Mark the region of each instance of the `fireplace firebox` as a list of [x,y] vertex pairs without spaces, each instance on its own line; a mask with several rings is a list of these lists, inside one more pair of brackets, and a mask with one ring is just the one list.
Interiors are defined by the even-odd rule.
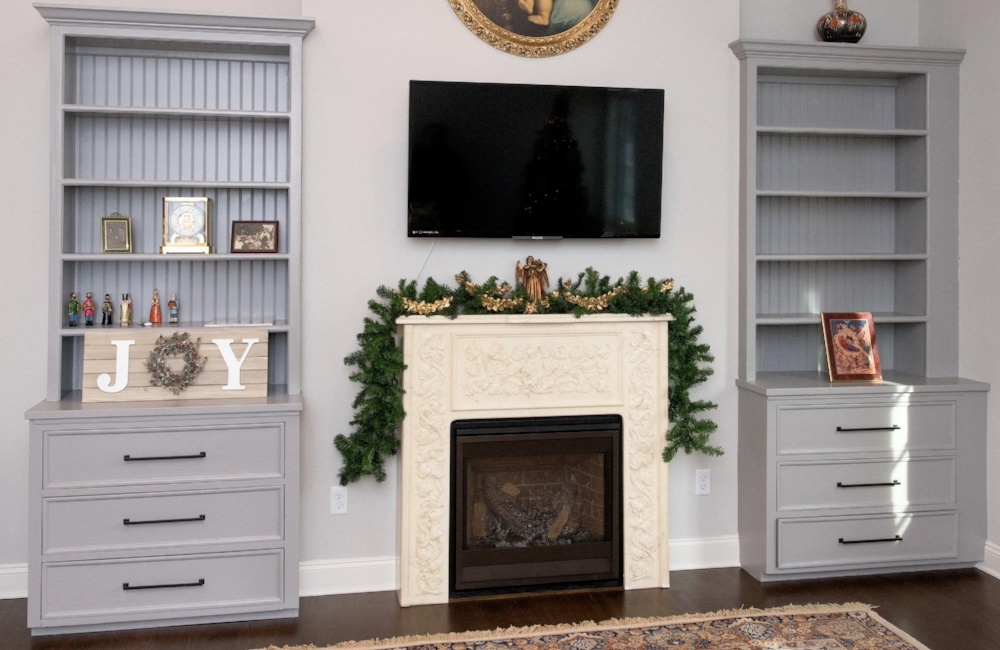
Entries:
[[452,424],[451,574],[451,597],[530,590],[614,586],[623,585],[621,478],[621,450],[622,420],[619,415],[456,420]]

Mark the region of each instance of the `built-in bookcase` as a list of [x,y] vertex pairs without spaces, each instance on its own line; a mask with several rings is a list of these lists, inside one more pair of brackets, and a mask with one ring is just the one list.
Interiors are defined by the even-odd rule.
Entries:
[[[269,382],[283,392],[299,393],[300,314],[301,41],[311,28],[311,20],[192,15],[179,20],[176,14],[36,5],[53,28],[53,170],[52,225],[53,257],[49,400],[81,388],[84,327],[68,327],[64,306],[72,291],[81,300],[90,291],[99,305],[108,293],[117,311],[123,293],[132,296],[134,321],[146,320],[154,288],[164,301],[177,294],[182,328],[213,324],[257,324],[269,330]],[[161,254],[163,198],[169,196],[209,197],[211,204],[211,254]],[[278,252],[265,254],[230,254],[231,226],[236,221],[278,221]],[[116,212],[131,219],[133,253],[102,253],[101,219]]]
[[[298,616],[299,607],[299,509],[301,305],[301,43],[313,26],[313,19],[219,15],[35,4],[51,31],[52,84],[50,234],[50,291],[48,295],[49,378],[47,399],[30,409],[28,627],[37,635]],[[102,329],[100,311],[95,326],[69,326],[66,304],[73,291],[81,303],[90,291],[98,305],[110,294],[117,318],[109,327],[125,341],[133,337],[117,321],[122,293],[133,299],[133,334],[148,320],[154,289],[159,291],[164,322],[156,332],[191,332],[204,325],[249,325],[268,332],[268,388],[266,397],[183,398],[149,401],[83,402],[84,334]],[[207,197],[210,201],[209,253],[162,254],[164,197]],[[276,253],[229,253],[233,221],[277,221],[279,229]],[[102,219],[116,213],[131,219],[132,251],[104,252]],[[167,302],[174,293],[180,302],[179,323],[170,325]],[[128,368],[145,370],[145,359],[135,356]]]
[[[958,163],[959,69],[963,51],[815,43],[740,41],[731,45],[741,68],[741,125],[739,443],[739,530],[741,566],[756,579],[765,580],[968,566],[984,558],[986,524],[984,455],[987,385],[958,377]],[[885,381],[829,381],[821,322],[822,312],[872,312]]]
[[962,52],[908,48],[846,48],[836,45],[740,41],[732,49],[743,62],[743,163],[741,219],[743,232],[741,378],[753,381],[758,373],[826,372],[819,316],[824,311],[871,311],[875,318],[883,369],[921,376],[953,375],[957,368],[955,312],[957,305],[957,69]]

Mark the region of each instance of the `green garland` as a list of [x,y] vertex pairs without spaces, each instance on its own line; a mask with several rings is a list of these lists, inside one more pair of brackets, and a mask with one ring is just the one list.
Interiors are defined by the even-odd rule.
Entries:
[[482,285],[474,284],[465,271],[455,276],[460,288],[453,289],[429,279],[419,292],[415,282],[400,281],[397,289],[381,286],[368,306],[372,316],[365,318],[363,330],[358,336],[359,349],[344,359],[345,364],[355,368],[349,378],[363,386],[352,403],[355,413],[350,436],[336,435],[334,444],[345,460],[339,474],[342,486],[368,475],[379,481],[385,480],[384,459],[397,453],[399,447],[398,428],[405,414],[402,404],[403,390],[399,380],[405,368],[402,351],[396,340],[396,318],[410,314],[441,315],[453,318],[463,314],[522,313],[574,314],[578,317],[597,312],[643,315],[672,314],[675,319],[669,327],[669,416],[671,425],[665,436],[664,462],[670,462],[680,450],[721,457],[723,449],[709,444],[709,436],[718,428],[715,422],[698,416],[718,406],[712,402],[690,399],[689,390],[707,380],[714,372],[709,364],[715,360],[707,345],[697,341],[704,328],[694,323],[693,296],[682,288],[674,289],[672,281],[642,280],[635,271],[614,283],[590,267],[575,280],[560,280],[557,287],[541,301],[530,301],[522,287],[513,287],[492,277]]

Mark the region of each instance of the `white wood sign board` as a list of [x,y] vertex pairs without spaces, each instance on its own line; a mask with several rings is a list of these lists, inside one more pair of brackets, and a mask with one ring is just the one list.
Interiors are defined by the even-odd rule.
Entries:
[[[161,326],[150,328],[112,328],[85,331],[82,397],[82,402],[118,402],[266,397],[268,389],[268,334],[266,330],[238,328],[182,328]],[[200,356],[206,360],[203,370],[196,376],[193,383],[176,394],[170,388],[151,385],[151,374],[146,365],[161,336],[169,339],[175,333],[187,333],[191,342],[198,342]],[[185,363],[182,355],[169,355],[165,362],[173,373],[182,372]]]

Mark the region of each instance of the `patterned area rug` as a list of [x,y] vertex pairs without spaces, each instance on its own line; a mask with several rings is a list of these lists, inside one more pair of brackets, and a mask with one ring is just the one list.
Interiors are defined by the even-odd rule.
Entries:
[[[344,643],[318,650],[361,648],[368,650],[388,649],[425,650],[551,650],[566,648],[574,650],[639,650],[651,648],[666,648],[677,650],[930,650],[874,613],[869,605],[858,603],[839,605],[793,606],[771,609],[741,609],[704,614],[645,619],[617,619],[596,624],[589,622],[573,625],[549,626],[365,641]],[[298,646],[287,650],[305,650],[317,646]],[[273,646],[267,650],[280,650]]]

